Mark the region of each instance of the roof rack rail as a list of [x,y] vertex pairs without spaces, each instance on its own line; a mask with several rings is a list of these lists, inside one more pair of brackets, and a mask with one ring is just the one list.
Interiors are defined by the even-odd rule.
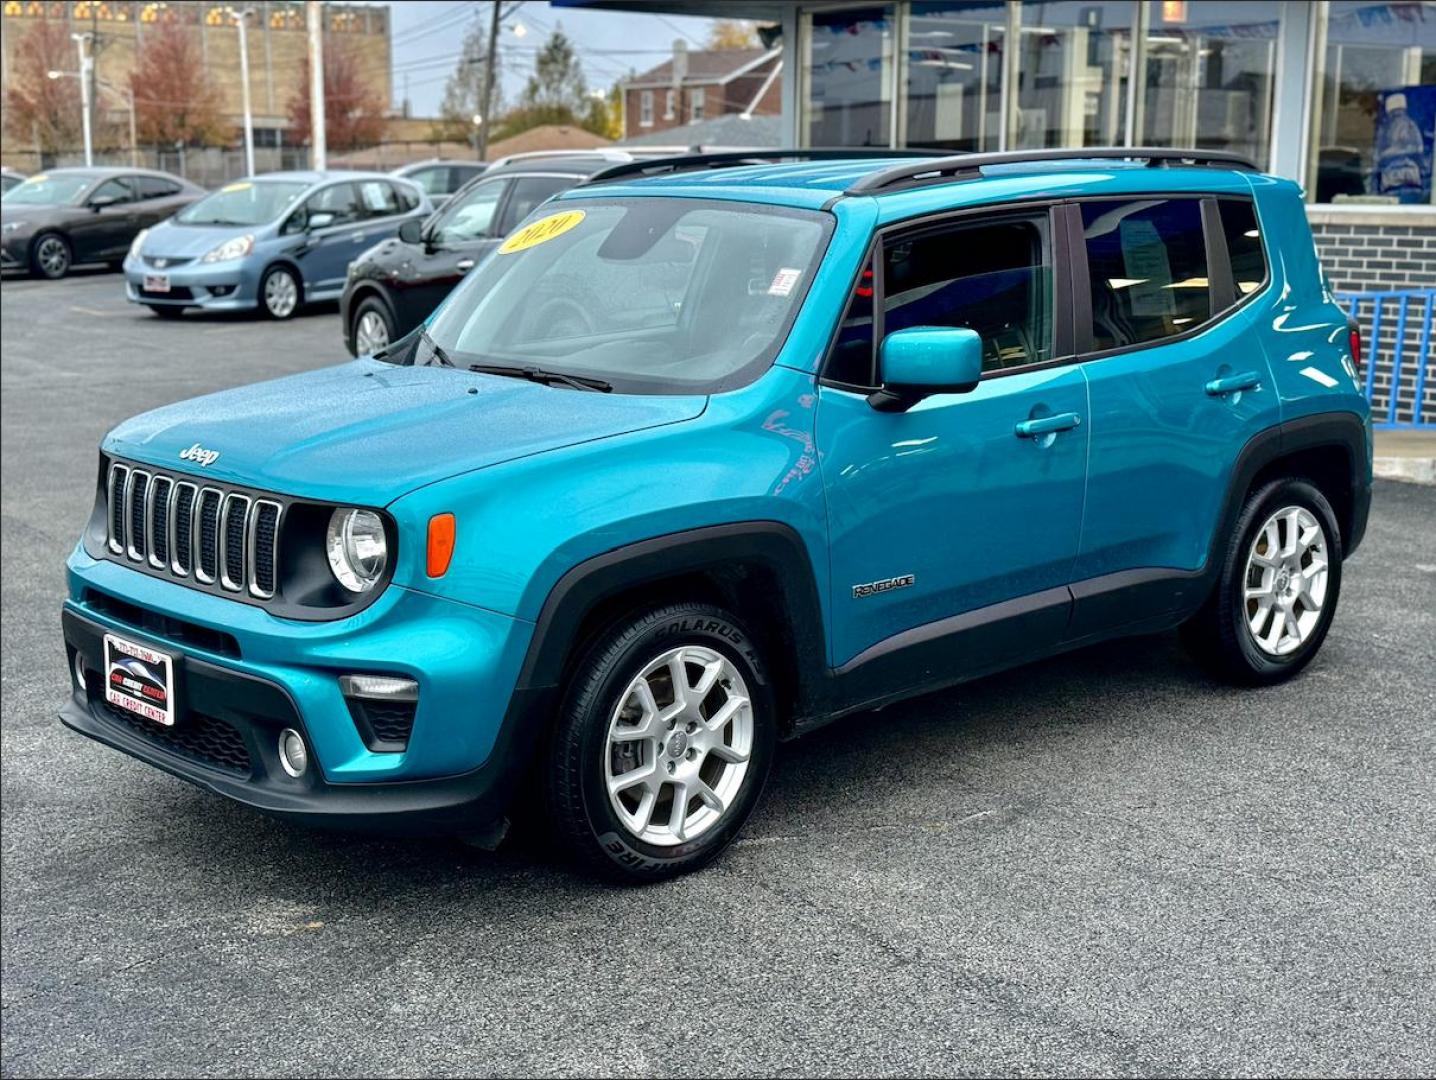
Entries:
[[941,152],[906,149],[876,148],[858,148],[761,149],[685,154],[623,163],[598,171],[584,182],[589,185],[627,178],[640,178],[701,170],[788,162],[910,157],[930,161],[941,160]]
[[864,177],[846,190],[846,195],[871,194],[883,191],[979,177],[983,168],[990,166],[1072,160],[1108,160],[1145,161],[1150,168],[1183,165],[1225,168],[1242,171],[1259,171],[1254,163],[1240,155],[1228,152],[1175,148],[1125,147],[1090,147],[961,154],[924,162],[889,167]]

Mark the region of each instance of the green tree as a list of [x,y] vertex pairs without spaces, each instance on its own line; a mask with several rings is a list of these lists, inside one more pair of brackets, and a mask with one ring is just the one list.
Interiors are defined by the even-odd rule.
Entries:
[[[454,71],[447,80],[440,110],[443,137],[459,141],[467,141],[472,131],[472,118],[483,112],[483,99],[488,53],[488,31],[484,20],[476,19],[465,34],[461,55]],[[493,85],[489,109],[492,119],[503,114],[502,60],[496,52]]]
[[556,28],[536,55],[534,73],[528,80],[523,93],[523,104],[526,109],[564,117],[568,123],[587,113],[587,87],[579,58],[572,44],[561,28]]

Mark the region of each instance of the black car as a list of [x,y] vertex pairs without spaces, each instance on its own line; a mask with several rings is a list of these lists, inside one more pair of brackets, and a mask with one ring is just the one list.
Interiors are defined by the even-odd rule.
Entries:
[[372,354],[419,325],[479,260],[538,205],[600,170],[633,157],[621,151],[577,151],[563,155],[544,153],[501,160],[456,193],[445,206],[423,222],[407,222],[398,235],[367,250],[350,265],[340,311],[347,346],[353,355]]
[[205,195],[204,190],[172,174],[132,168],[61,168],[39,173],[5,193],[0,203],[0,266],[27,269],[36,276],[59,280],[77,263],[104,262],[118,269],[136,235]]

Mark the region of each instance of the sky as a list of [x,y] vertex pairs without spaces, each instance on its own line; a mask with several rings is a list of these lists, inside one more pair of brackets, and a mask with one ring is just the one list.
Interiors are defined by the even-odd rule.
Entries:
[[[556,8],[544,0],[527,0],[506,20],[500,37],[506,99],[513,102],[532,69],[534,54],[553,29],[560,25],[577,47],[588,84],[595,88],[606,88],[633,68],[641,72],[658,64],[671,54],[673,40],[686,37],[690,47],[702,46],[711,20],[691,17]],[[399,108],[407,90],[412,116],[437,116],[446,81],[460,54],[464,34],[477,17],[487,24],[492,15],[489,2],[482,0],[386,0],[391,12],[394,106]],[[505,11],[514,5],[505,0]]]

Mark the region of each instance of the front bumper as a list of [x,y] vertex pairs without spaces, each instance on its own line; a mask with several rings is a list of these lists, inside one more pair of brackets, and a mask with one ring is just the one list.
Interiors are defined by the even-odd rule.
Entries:
[[[265,812],[318,825],[396,832],[450,832],[482,836],[496,827],[534,744],[549,692],[514,690],[532,627],[526,623],[391,585],[373,606],[348,620],[302,624],[77,554],[71,560],[71,600],[64,605],[62,625],[70,667],[77,652],[86,659],[85,687],[75,684],[60,716],[68,727],[204,788]],[[182,715],[172,730],[132,718],[105,703],[100,660],[106,631],[139,641],[175,656],[175,686]],[[420,683],[419,702],[408,744],[400,753],[370,749],[338,687],[339,673],[404,673]],[[286,726],[301,732],[313,763],[302,778],[292,778],[280,767],[276,739]]]
[[23,269],[28,267],[29,251],[29,245],[32,234],[28,231],[21,233],[12,232],[6,235],[0,243],[0,268],[7,269]]
[[[257,277],[249,271],[245,260],[206,264],[197,261],[161,268],[150,266],[141,258],[131,255],[126,257],[123,265],[127,298],[130,302],[149,306],[196,307],[218,311],[254,310],[259,307]],[[150,292],[143,289],[146,275],[164,274],[169,278],[170,293]]]

